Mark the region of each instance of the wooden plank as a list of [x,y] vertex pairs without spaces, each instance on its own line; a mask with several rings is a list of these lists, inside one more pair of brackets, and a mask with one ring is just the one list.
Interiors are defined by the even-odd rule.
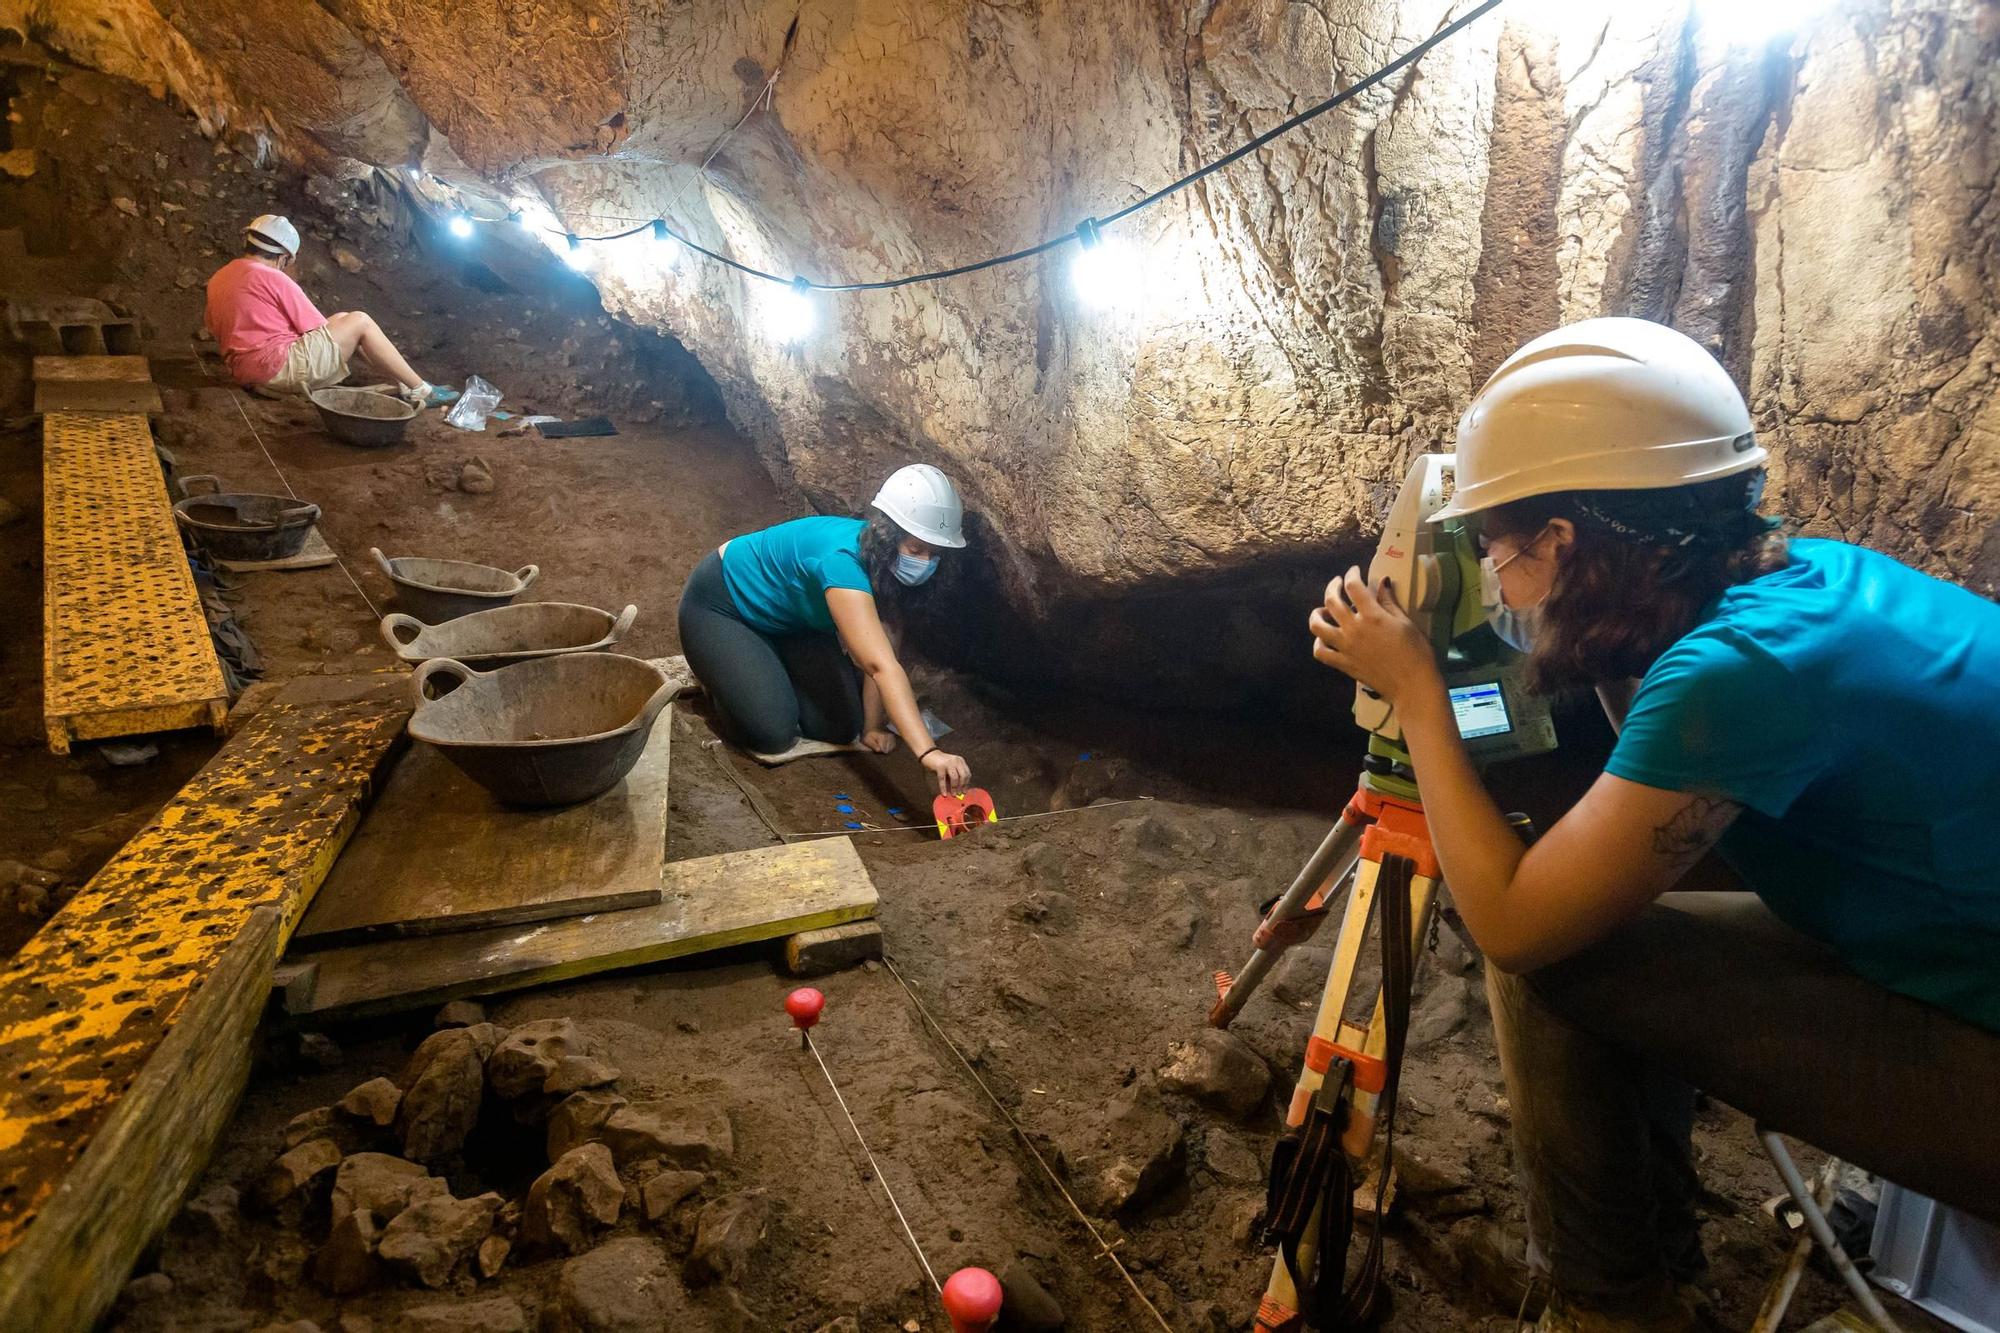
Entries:
[[226,715],[229,692],[174,519],[149,428],[143,415],[52,414],[44,418],[44,716],[50,749],[65,754],[72,740],[140,734],[207,723],[220,730]]
[[233,1114],[250,1070],[254,1032],[271,988],[282,917],[274,907],[253,910],[180,1014],[180,1021],[152,1051],[81,1156],[41,1205],[24,1237],[0,1262],[0,1329],[55,1333],[88,1330],[115,1300],[131,1267],[155,1234],[170,1220]]
[[156,386],[150,382],[133,383],[117,380],[60,380],[36,383],[34,393],[33,410],[38,413],[123,413],[155,415],[164,413],[164,404]]
[[376,938],[453,932],[658,904],[662,898],[672,723],[671,708],[656,724],[638,763],[621,783],[591,801],[554,809],[526,810],[503,806],[429,745],[416,744],[398,761],[379,797],[294,936],[293,949],[316,949]]
[[494,994],[796,933],[875,915],[877,893],[851,842],[844,837],[669,863],[664,877],[665,901],[657,906],[425,939],[395,940],[312,954],[318,966],[310,996],[287,1004],[290,1013],[354,1017],[434,1005],[453,998]]
[[40,355],[33,358],[32,375],[36,383],[105,381],[131,383],[152,383],[148,358],[140,355],[90,355],[62,356]]
[[[407,678],[380,674],[353,678],[315,677],[293,682],[251,719],[123,849],[0,970],[0,1173],[0,1255],[16,1247],[170,1033],[189,1021],[190,1005],[260,908],[278,915],[278,944],[288,936],[359,818],[359,812],[407,717]],[[122,1166],[134,1191],[150,1181],[153,1163],[128,1159]]]

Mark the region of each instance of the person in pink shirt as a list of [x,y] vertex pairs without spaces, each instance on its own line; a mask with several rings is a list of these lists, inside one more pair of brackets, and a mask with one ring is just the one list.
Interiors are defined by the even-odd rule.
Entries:
[[299,233],[285,217],[266,214],[252,220],[245,232],[245,254],[223,266],[207,283],[205,323],[218,342],[227,368],[240,385],[299,395],[338,383],[347,376],[349,360],[358,352],[373,368],[396,379],[401,397],[422,407],[445,399],[408,365],[371,316],[358,310],[323,316],[288,272],[297,260]]

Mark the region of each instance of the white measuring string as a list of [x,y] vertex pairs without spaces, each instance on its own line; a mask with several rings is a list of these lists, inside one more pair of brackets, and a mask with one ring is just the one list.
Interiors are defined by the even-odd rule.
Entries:
[[915,1254],[934,1288],[941,1294],[942,1287],[877,1161],[808,1031],[802,1030],[803,1045],[812,1053],[849,1124],[850,1128],[865,1154],[876,1179],[880,1184]]
[[[822,830],[780,834],[787,842],[794,841],[857,836],[864,834],[882,834],[935,831],[933,823],[891,826],[869,826],[859,829]],[[1152,802],[1154,798],[1149,796],[1104,801],[1089,805],[999,818],[980,822],[974,828],[988,825],[1030,821],[1109,809],[1123,805]]]
[[[288,479],[263,442],[260,434],[244,408],[240,396],[232,394],[231,399],[270,467],[277,476],[291,498],[299,499]],[[377,620],[381,619],[381,613],[349,569],[340,555],[335,551],[334,560],[337,565]]]
[[952,1053],[1006,1122],[1097,1245],[1102,1256],[1110,1260],[1134,1295],[1166,1333],[1174,1333],[1173,1328],[1136,1283],[1132,1276],[1035,1146],[1025,1131],[926,1007],[914,988],[885,955],[883,965],[906,992],[924,1022]]

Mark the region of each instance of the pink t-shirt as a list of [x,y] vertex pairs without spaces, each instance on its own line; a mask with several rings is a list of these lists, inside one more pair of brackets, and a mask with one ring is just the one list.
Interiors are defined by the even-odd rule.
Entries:
[[243,385],[266,384],[278,374],[294,341],[327,322],[293,278],[269,265],[241,256],[223,267],[208,281],[205,322],[218,341],[225,362],[232,376]]

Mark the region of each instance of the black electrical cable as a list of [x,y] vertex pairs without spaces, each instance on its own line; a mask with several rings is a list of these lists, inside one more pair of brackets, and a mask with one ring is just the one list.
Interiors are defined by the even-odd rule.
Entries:
[[[1118,222],[1231,165],[1281,137],[1358,96],[1401,71],[1505,1],[1485,0],[1478,6],[1358,82],[1296,114],[1231,151],[1117,211],[1093,220],[1098,228]],[[870,282],[824,283],[773,274],[711,250],[684,236],[662,221],[657,228],[690,250],[747,275],[797,289],[828,292],[881,291],[952,278],[1029,259],[1080,240],[1080,228],[1015,251],[948,268]],[[621,240],[656,228],[650,220],[624,231],[603,235],[579,235],[552,228],[545,229],[552,235],[563,235],[573,242],[604,242]]]

